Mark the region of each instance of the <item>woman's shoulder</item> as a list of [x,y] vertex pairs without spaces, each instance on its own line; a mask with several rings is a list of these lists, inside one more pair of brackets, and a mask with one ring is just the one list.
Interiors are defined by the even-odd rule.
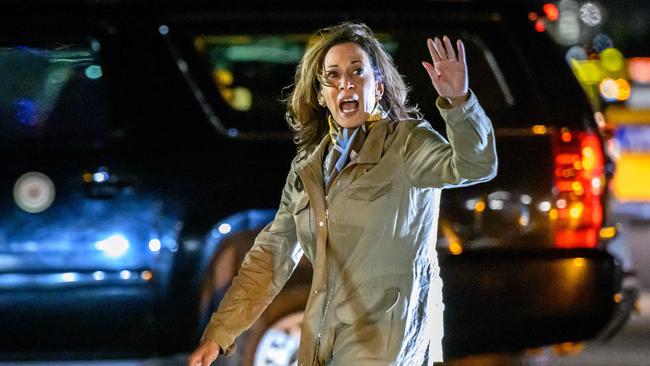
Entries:
[[425,119],[404,119],[406,120],[393,121],[389,122],[389,133],[397,134],[397,136],[408,136],[413,130],[417,128],[421,128],[430,129],[432,125]]

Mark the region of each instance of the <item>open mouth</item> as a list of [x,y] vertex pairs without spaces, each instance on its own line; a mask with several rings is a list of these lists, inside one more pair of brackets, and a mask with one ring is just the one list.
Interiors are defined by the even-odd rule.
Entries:
[[350,98],[346,98],[341,101],[339,105],[340,109],[344,116],[349,115],[351,115],[357,112],[359,106],[359,102],[356,100]]

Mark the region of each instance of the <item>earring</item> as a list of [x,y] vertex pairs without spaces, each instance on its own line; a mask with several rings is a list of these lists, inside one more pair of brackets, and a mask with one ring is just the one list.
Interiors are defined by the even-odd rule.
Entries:
[[321,107],[325,107],[326,105],[323,99],[321,98],[318,99],[319,104]]

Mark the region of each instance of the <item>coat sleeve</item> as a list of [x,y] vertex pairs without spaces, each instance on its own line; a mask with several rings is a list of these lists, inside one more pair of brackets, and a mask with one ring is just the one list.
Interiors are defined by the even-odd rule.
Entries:
[[296,267],[303,253],[297,238],[294,218],[288,209],[291,204],[291,199],[295,176],[295,158],[282,193],[281,203],[273,221],[264,228],[256,238],[252,247],[246,254],[238,273],[204,331],[201,341],[208,339],[215,341],[226,355],[232,354],[235,349],[234,340],[253,324],[280,291]]
[[438,98],[436,104],[446,124],[446,129],[449,142],[434,130],[427,121],[420,121],[411,131],[407,138],[403,149],[403,153],[407,178],[414,186],[423,187],[446,188],[469,185],[490,180],[497,174],[497,158],[494,133],[492,124],[480,105],[475,95],[470,91],[469,99],[462,105],[451,108],[445,99]]

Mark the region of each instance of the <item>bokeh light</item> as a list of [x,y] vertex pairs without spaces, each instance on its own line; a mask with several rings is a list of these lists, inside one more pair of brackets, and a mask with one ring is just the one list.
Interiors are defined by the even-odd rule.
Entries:
[[601,9],[595,4],[591,2],[587,2],[582,4],[579,11],[581,21],[587,25],[593,27],[597,26],[602,22],[603,16]]
[[608,71],[615,72],[623,69],[624,63],[624,58],[621,52],[615,48],[607,48],[600,53],[600,61],[603,68]]
[[559,19],[560,15],[560,14],[559,10],[555,4],[551,3],[548,3],[543,6],[543,10],[547,18],[551,21],[555,21]]

